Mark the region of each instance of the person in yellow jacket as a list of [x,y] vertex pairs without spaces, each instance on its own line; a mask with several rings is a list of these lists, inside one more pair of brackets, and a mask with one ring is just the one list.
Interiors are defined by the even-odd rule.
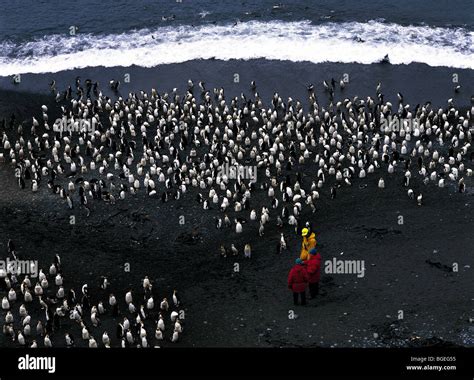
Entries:
[[310,233],[308,228],[303,228],[301,234],[303,238],[301,251],[300,255],[300,259],[304,261],[308,260],[309,258],[309,251],[313,248],[315,248],[317,243],[316,240],[315,234],[314,232]]

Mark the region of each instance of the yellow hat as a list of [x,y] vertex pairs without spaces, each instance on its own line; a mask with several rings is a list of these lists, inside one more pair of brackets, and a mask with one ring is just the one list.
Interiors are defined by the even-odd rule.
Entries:
[[309,232],[308,228],[304,228],[303,227],[302,232],[301,234],[304,238]]

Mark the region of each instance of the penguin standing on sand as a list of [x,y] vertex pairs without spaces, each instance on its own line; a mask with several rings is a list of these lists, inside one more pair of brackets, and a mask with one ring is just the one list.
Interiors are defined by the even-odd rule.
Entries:
[[73,337],[70,333],[66,333],[65,335],[66,347],[73,347],[74,345],[74,341]]
[[172,297],[174,306],[177,307],[180,305],[180,302],[178,298],[177,291],[178,290],[174,290],[173,292],[173,296]]
[[109,81],[109,85],[112,91],[116,94],[118,93],[118,90],[120,85],[120,81],[118,81],[113,79]]
[[57,254],[55,254],[54,260],[54,264],[58,271],[61,271],[61,260],[59,255]]
[[83,294],[81,302],[83,308],[85,309],[89,309],[90,307],[89,297],[88,290],[88,285],[86,284],[84,284],[82,288],[82,294]]
[[73,206],[73,201],[69,194],[67,194],[66,197],[66,199],[68,206],[69,209],[73,209],[74,205]]
[[15,255],[16,250],[15,245],[12,239],[9,239],[7,243],[7,247],[8,253],[12,255],[12,256],[16,261],[16,253]]
[[287,248],[287,242],[285,237],[283,233],[281,233],[280,236],[280,245],[281,251],[286,250]]

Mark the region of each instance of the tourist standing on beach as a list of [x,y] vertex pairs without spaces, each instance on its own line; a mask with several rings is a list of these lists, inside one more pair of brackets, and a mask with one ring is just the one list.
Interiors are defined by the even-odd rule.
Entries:
[[293,291],[293,295],[294,305],[298,305],[298,298],[301,298],[301,305],[306,305],[306,296],[305,292],[308,285],[308,275],[304,266],[304,261],[298,258],[289,273],[288,280],[288,288]]
[[309,258],[309,251],[313,248],[315,248],[317,243],[316,240],[315,234],[314,232],[310,232],[309,228],[303,228],[301,234],[303,238],[301,251],[300,255],[300,259],[304,261],[308,260]]
[[305,262],[305,266],[308,274],[308,279],[310,295],[310,299],[313,299],[319,292],[319,284],[320,278],[321,262],[322,258],[319,252],[317,252],[316,248],[312,248],[309,252],[309,259]]

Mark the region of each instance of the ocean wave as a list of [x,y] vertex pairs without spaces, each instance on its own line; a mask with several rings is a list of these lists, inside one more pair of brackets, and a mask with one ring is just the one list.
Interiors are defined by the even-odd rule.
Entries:
[[204,25],[196,27],[188,25],[160,27],[155,29],[143,29],[121,34],[97,35],[79,33],[75,36],[61,35],[47,35],[42,38],[19,44],[11,41],[0,41],[0,75],[7,76],[22,73],[45,73],[85,67],[103,66],[107,67],[136,65],[144,67],[152,67],[161,64],[179,63],[195,59],[240,59],[245,60],[261,58],[293,61],[359,63],[367,64],[379,61],[388,53],[392,64],[426,63],[431,66],[441,66],[474,69],[474,32],[461,28],[448,28],[421,26],[406,26],[375,20],[365,23],[358,22],[313,24],[309,21],[287,22],[279,21],[261,22],[255,21],[239,23],[235,25]]

